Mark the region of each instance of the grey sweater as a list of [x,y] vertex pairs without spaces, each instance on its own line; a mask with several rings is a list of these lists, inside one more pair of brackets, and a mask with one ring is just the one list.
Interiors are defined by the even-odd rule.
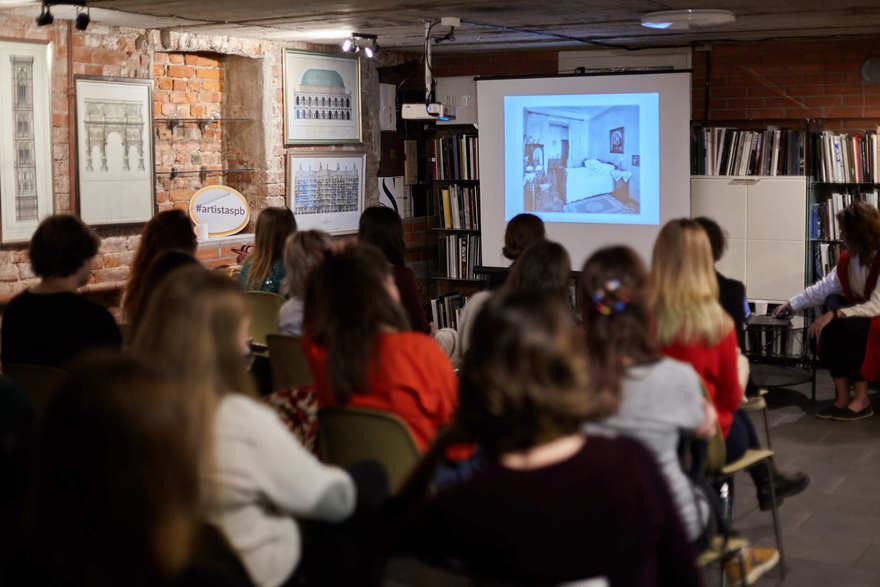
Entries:
[[704,497],[685,475],[678,460],[677,447],[680,430],[695,430],[703,424],[704,418],[702,390],[699,377],[690,365],[670,358],[664,358],[655,363],[630,368],[623,382],[621,403],[617,414],[601,422],[590,423],[585,426],[587,433],[628,436],[639,441],[652,452],[666,481],[690,539],[695,540],[704,529],[708,519],[709,509]]

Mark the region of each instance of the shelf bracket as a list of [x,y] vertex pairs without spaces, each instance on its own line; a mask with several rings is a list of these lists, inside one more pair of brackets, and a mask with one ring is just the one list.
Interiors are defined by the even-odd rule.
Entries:
[[214,121],[208,119],[199,119],[198,122],[197,122],[203,136],[206,131],[209,124]]
[[173,167],[172,167],[169,173],[169,176],[171,180],[173,180],[179,175],[178,171],[179,170]]
[[167,120],[168,127],[170,130],[173,135],[175,133],[175,129],[181,124],[181,120],[177,118],[172,118]]

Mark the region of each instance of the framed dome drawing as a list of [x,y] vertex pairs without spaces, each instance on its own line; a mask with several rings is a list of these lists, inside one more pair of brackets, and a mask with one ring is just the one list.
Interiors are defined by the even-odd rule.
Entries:
[[290,49],[284,52],[284,73],[285,145],[360,143],[362,138],[359,59],[355,56],[320,53]]

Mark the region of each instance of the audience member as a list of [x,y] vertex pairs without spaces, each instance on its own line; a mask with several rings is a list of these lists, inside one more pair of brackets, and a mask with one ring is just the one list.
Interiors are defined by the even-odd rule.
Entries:
[[246,574],[227,547],[227,558],[215,557],[207,566],[195,561],[196,553],[208,546],[199,526],[199,465],[204,445],[194,436],[180,433],[194,424],[179,389],[147,363],[113,354],[93,356],[76,364],[48,407],[38,444],[32,496],[34,516],[22,548],[24,554],[11,569],[10,584],[25,585],[112,587],[119,585],[150,587],[160,585],[249,585]]
[[430,329],[424,313],[424,306],[413,271],[405,265],[406,248],[403,237],[403,228],[400,216],[391,208],[383,206],[374,206],[366,209],[360,217],[358,237],[359,241],[376,247],[381,250],[392,267],[392,274],[400,297],[400,301],[406,312],[412,330],[429,334]]
[[775,310],[775,315],[823,305],[831,308],[812,324],[808,332],[818,340],[819,353],[823,364],[831,373],[837,394],[835,402],[817,413],[818,418],[846,421],[859,420],[873,416],[874,412],[868,394],[868,381],[880,381],[880,287],[876,287],[880,266],[880,211],[866,202],[855,202],[837,215],[846,251],[842,251],[837,266],[822,279]]
[[[718,303],[718,285],[715,276],[711,247],[706,233],[695,220],[679,219],[667,222],[658,236],[653,251],[651,272],[657,343],[665,355],[691,364],[702,378],[714,405],[725,441],[728,463],[737,460],[750,448],[759,448],[757,436],[750,419],[739,408],[743,395],[737,365],[739,353],[733,321]],[[804,491],[810,479],[802,473],[786,475],[774,471],[776,500]],[[760,508],[765,511],[771,507],[768,466],[760,465],[750,469],[757,491]]]
[[564,303],[567,302],[571,277],[571,264],[569,255],[563,246],[553,241],[540,240],[525,249],[512,269],[503,286],[503,290],[546,295]]
[[[747,306],[745,295],[745,287],[743,283],[737,280],[725,277],[716,268],[715,273],[718,284],[719,294],[719,302],[724,310],[733,320],[739,346],[741,350],[745,350],[745,323],[746,315],[745,310]],[[706,233],[710,244],[714,263],[718,263],[727,249],[727,240],[723,230],[714,220],[706,217],[699,217],[695,219]]]
[[279,330],[281,334],[298,337],[303,336],[303,322],[305,290],[309,272],[323,260],[325,253],[330,250],[332,241],[327,233],[316,230],[295,232],[287,238],[283,254],[286,271],[286,278],[284,291],[287,299],[280,309],[279,314]]
[[450,423],[457,404],[457,378],[448,357],[430,336],[409,330],[406,315],[401,305],[390,265],[381,251],[371,245],[357,244],[338,252],[327,253],[323,262],[311,272],[308,282],[305,302],[306,334],[305,349],[321,405],[349,405],[391,411],[407,423],[419,447],[423,450],[431,443],[438,429]]
[[238,279],[244,289],[280,293],[285,277],[285,267],[283,259],[283,252],[286,239],[297,229],[295,218],[290,208],[270,207],[263,210],[259,215],[256,223],[254,252],[243,263]]
[[189,252],[178,250],[167,250],[158,254],[145,272],[142,281],[143,286],[140,294],[136,299],[132,299],[129,308],[129,336],[133,337],[143,317],[150,296],[166,276],[181,266],[198,264],[197,260]]
[[[584,437],[580,432],[581,422],[608,415],[616,407],[613,395],[599,395],[589,380],[586,359],[566,306],[551,297],[514,292],[498,294],[487,302],[476,319],[473,343],[464,360],[461,384],[461,406],[454,429],[436,443],[390,508],[389,516],[405,512],[408,519],[399,547],[438,561],[457,559],[471,575],[524,584],[553,584],[602,577],[612,585],[701,585],[693,554],[663,478],[649,452],[628,438]],[[409,500],[424,493],[434,460],[451,437],[478,441],[490,460],[487,467],[462,484],[440,492],[419,508],[409,508]]]
[[105,308],[78,295],[76,291],[88,282],[92,261],[98,250],[99,240],[89,227],[76,217],[69,215],[54,215],[43,220],[32,237],[29,249],[31,267],[40,280],[39,284],[20,293],[11,300],[3,313],[2,328],[2,361],[4,365],[17,364],[31,364],[61,366],[85,350],[103,347],[118,348],[121,344],[121,335],[113,318]]
[[140,242],[131,266],[122,309],[124,322],[130,324],[132,309],[144,305],[140,298],[149,294],[144,290],[155,287],[155,283],[148,285],[144,283],[145,273],[158,255],[166,250],[177,250],[195,255],[197,247],[197,241],[192,224],[185,212],[177,209],[172,209],[158,213],[147,223],[141,236]]
[[210,489],[205,504],[209,518],[218,526],[242,560],[253,582],[260,586],[279,586],[290,579],[301,557],[302,536],[294,516],[335,521],[348,517],[355,509],[355,487],[350,476],[340,469],[323,465],[289,433],[273,410],[251,398],[252,382],[245,368],[249,327],[244,294],[236,284],[224,276],[193,265],[177,269],[164,280],[148,303],[146,313],[134,340],[134,349],[140,356],[169,370],[193,399],[194,411],[208,413],[203,428],[213,429],[212,469],[201,472]]

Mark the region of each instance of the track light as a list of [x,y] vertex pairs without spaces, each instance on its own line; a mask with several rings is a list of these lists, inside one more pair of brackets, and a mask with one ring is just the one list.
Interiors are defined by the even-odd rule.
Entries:
[[90,16],[88,7],[83,8],[79,8],[76,19],[75,24],[77,30],[84,31],[86,30],[90,23]]
[[[373,58],[380,48],[377,42],[377,35],[373,34],[359,33],[352,33],[352,36],[344,41],[342,45],[342,52],[358,54],[363,50],[364,55],[368,58]],[[364,41],[370,41],[369,45],[365,44]]]
[[40,16],[36,17],[35,21],[38,26],[45,26],[50,25],[54,22],[54,18],[50,10],[48,5],[44,2],[41,8]]
[[342,45],[342,51],[348,53],[346,52],[350,52],[352,48],[355,43],[355,41],[353,38],[349,38],[344,41]]

